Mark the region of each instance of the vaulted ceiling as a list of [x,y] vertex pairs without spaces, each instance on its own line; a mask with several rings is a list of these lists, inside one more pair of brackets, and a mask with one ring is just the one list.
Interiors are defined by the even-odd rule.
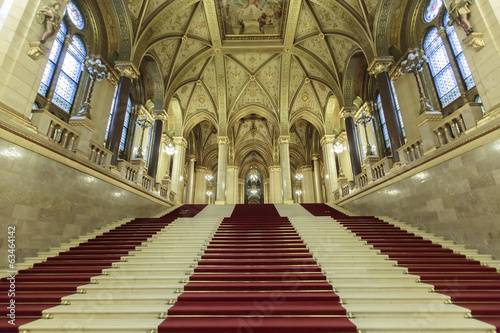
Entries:
[[[194,130],[199,131],[198,137],[205,135],[203,147],[210,142],[209,136],[220,135],[229,136],[233,150],[246,153],[233,156],[233,162],[242,163],[250,158],[268,166],[276,159],[275,147],[278,135],[289,135],[295,144],[301,143],[305,150],[306,134],[316,131],[316,138],[332,130],[335,115],[342,106],[351,104],[354,97],[363,93],[369,79],[366,68],[376,57],[388,55],[389,45],[398,43],[400,32],[394,26],[400,27],[407,0],[172,0],[125,0],[130,30],[127,34],[121,30],[120,44],[130,40],[130,58],[138,67],[145,62],[156,62],[156,66],[148,65],[155,86],[160,85],[154,78],[160,79],[163,105],[155,107],[168,109],[172,99],[178,99],[179,106],[173,116],[177,118],[175,128],[176,134],[187,136]],[[303,151],[293,159],[292,164],[299,166],[307,162],[308,157]],[[146,89],[147,98],[158,101],[158,89]],[[249,137],[254,144],[254,149],[247,149]],[[118,0],[110,0],[115,7]]]

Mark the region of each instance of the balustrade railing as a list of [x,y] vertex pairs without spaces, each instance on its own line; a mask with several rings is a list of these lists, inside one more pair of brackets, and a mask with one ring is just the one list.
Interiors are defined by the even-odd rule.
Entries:
[[392,158],[387,157],[370,166],[372,172],[373,180],[375,180],[379,179],[383,177],[388,173],[389,173],[392,166]]
[[356,183],[359,188],[362,188],[368,185],[368,178],[366,172],[366,170],[363,171],[363,172],[356,176]]
[[138,169],[134,166],[128,162],[124,160],[119,160],[117,166],[118,169],[125,179],[126,179],[132,182],[136,182],[137,179]]
[[70,125],[52,114],[45,110],[42,109],[33,111],[32,122],[38,129],[41,134],[46,136],[49,140],[70,151],[72,151],[76,140],[77,140],[80,135],[81,134],[77,131]]
[[112,154],[112,152],[95,142],[91,141],[90,144],[89,149],[90,147],[89,161],[96,164],[100,166],[107,167],[109,164],[109,160]]
[[422,143],[422,139],[420,137],[408,143],[407,143],[399,148],[398,151],[400,157],[403,162],[410,163],[423,157],[424,156]]

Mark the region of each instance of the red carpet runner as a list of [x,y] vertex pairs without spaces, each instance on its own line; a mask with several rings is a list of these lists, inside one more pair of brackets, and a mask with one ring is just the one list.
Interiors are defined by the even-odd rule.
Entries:
[[345,309],[340,305],[339,300],[304,244],[287,218],[279,216],[274,205],[237,205],[232,216],[224,219],[205,252],[176,303],[168,310],[168,316],[158,329],[159,333],[173,332],[233,333],[245,332],[262,333],[286,333],[356,332],[356,327],[347,319]]
[[[76,293],[78,286],[88,284],[92,277],[101,275],[103,269],[111,267],[113,262],[120,261],[121,257],[126,255],[146,240],[163,229],[178,217],[192,217],[198,214],[206,205],[184,205],[158,219],[138,218],[92,239],[54,257],[48,258],[46,262],[36,263],[33,268],[19,271],[15,278],[15,298],[8,297],[8,292],[10,285],[6,278],[0,279],[0,333],[17,333],[19,326],[41,318],[43,310],[61,304],[61,297]],[[9,324],[8,311],[7,307],[11,299],[15,299],[15,326]]]
[[391,259],[396,260],[401,267],[407,267],[411,274],[419,275],[422,282],[434,285],[435,291],[450,296],[454,304],[470,309],[474,318],[494,325],[500,330],[500,277],[495,268],[482,266],[480,262],[468,259],[463,255],[455,253],[451,250],[415,235],[374,217],[366,216],[347,216],[324,204],[302,204],[309,212],[316,216],[331,216],[342,225],[373,246]]

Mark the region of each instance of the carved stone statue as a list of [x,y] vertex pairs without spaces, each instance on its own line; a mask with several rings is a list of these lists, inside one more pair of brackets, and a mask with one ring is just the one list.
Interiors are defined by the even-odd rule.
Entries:
[[469,35],[474,32],[468,19],[470,12],[469,5],[473,4],[474,0],[452,0],[449,7],[450,9],[450,18],[449,25],[453,25],[455,21],[460,25],[467,35]]
[[59,15],[60,3],[56,1],[52,1],[51,6],[45,6],[37,13],[38,19],[41,24],[45,24],[46,31],[45,32],[40,39],[40,43],[44,44],[51,36],[57,33],[60,27],[61,20],[61,16]]

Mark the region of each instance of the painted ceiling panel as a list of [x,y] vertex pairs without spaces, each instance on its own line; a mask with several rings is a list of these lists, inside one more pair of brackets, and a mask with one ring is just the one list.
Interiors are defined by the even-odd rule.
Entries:
[[337,63],[339,71],[342,73],[344,73],[347,57],[351,54],[351,50],[357,46],[353,41],[347,38],[340,36],[328,36],[328,40],[332,48],[336,63]]
[[[176,58],[174,69],[174,73],[181,69],[189,59],[193,55],[206,47],[203,43],[198,40],[191,38],[187,38],[182,41],[181,46]],[[192,65],[196,66],[200,63]]]
[[295,38],[298,39],[304,36],[311,34],[318,34],[320,31],[315,19],[308,5],[303,1],[302,4],[299,19],[296,30],[296,34]]
[[203,4],[202,2],[198,7],[192,19],[187,32],[189,34],[195,35],[206,41],[210,42],[210,34],[208,29],[208,25]]
[[277,57],[271,61],[264,66],[258,73],[256,77],[270,95],[272,100],[277,107],[279,105],[279,101],[280,93],[279,95],[280,83],[280,75],[281,57]]
[[272,53],[266,53],[260,52],[254,51],[256,52],[248,52],[236,53],[232,55],[232,56],[247,68],[251,73],[255,73],[258,68],[271,59],[275,55]]
[[133,17],[137,19],[139,15],[141,9],[142,3],[143,5],[144,0],[128,0],[128,2],[127,6],[129,10]]
[[170,72],[170,68],[172,64],[175,53],[180,40],[176,38],[171,39],[165,39],[155,44],[153,48],[157,56],[162,67],[162,71],[166,76]]
[[227,101],[228,107],[231,107],[234,103],[240,91],[243,86],[247,82],[249,78],[249,74],[235,61],[230,58],[226,57],[225,59],[227,87]]
[[247,105],[259,105],[264,107],[269,110],[275,110],[271,102],[266,94],[262,88],[255,82],[250,82],[245,89],[236,103],[234,110],[238,110],[242,108]]
[[295,58],[293,58],[291,62],[290,77],[289,101],[290,104],[292,100],[298,89],[300,85],[304,80],[306,76],[303,70]]
[[204,83],[209,91],[216,104],[218,95],[217,93],[216,74],[214,60],[212,59],[207,65],[205,69],[202,74],[201,78]]
[[[195,5],[185,9],[170,19],[165,21],[165,24],[161,28],[157,35],[172,34],[183,35],[186,30],[191,14],[194,9]],[[151,7],[151,2],[150,5]]]

